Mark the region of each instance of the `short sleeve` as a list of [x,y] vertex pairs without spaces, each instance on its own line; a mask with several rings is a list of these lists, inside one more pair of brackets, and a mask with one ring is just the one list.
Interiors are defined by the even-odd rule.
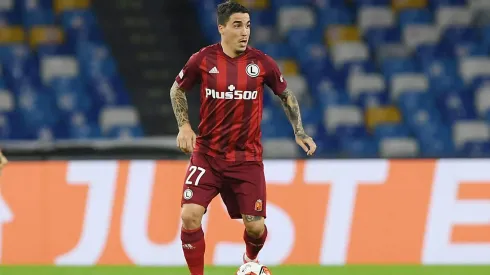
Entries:
[[265,68],[264,68],[266,72],[265,77],[265,84],[272,90],[274,94],[279,95],[287,88],[287,84],[286,80],[283,76],[277,64],[271,57],[266,55],[265,58]]
[[198,59],[198,53],[194,53],[189,59],[177,76],[175,80],[179,85],[182,89],[188,90],[192,88],[196,84],[200,81],[200,73]]

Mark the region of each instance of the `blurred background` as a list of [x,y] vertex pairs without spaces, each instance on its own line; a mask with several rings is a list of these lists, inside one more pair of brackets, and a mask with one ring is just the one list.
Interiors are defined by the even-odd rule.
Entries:
[[[252,10],[252,44],[275,58],[300,101],[305,127],[319,145],[318,157],[474,157],[490,155],[489,129],[490,111],[490,1],[482,0],[238,0]],[[175,77],[192,53],[220,39],[216,25],[216,6],[220,0],[186,0],[179,1],[133,0],[98,1],[78,0],[0,0],[0,144],[6,151],[81,148],[87,152],[117,146],[124,148],[134,147],[163,150],[164,155],[173,153],[177,130],[168,92]],[[271,92],[265,98],[263,133],[266,157],[301,157],[300,149],[294,142],[289,122]],[[191,123],[196,127],[198,122],[199,95],[192,92],[189,97]]]

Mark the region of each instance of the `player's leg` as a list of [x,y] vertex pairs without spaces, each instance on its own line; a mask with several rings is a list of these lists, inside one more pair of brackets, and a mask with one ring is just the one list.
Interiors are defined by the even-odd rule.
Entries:
[[188,267],[192,275],[203,275],[204,269],[204,262],[205,246],[204,233],[201,226],[202,218],[206,211],[207,207],[211,201],[218,193],[220,181],[219,176],[214,174],[212,168],[213,162],[206,156],[195,152],[192,156],[184,181],[182,200],[181,202],[182,206],[181,214],[182,224],[181,235],[182,247]]
[[[266,212],[266,186],[263,166],[262,162],[244,162],[243,164],[233,167],[225,174],[232,179],[231,187],[234,197],[234,203],[229,203],[228,210],[233,218],[242,218],[244,223],[245,228],[243,234],[243,238],[246,245],[246,252],[244,255],[244,262],[257,261],[258,254],[264,245],[268,234],[267,227],[265,224]],[[236,214],[239,210],[239,215]]]

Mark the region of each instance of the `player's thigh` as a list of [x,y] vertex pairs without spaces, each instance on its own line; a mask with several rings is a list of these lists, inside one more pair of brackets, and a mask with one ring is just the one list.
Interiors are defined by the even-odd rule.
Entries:
[[222,187],[220,190],[220,195],[224,204],[225,204],[228,213],[231,219],[242,219],[241,211],[240,206],[238,202],[238,199],[232,188],[231,181],[226,181],[228,182],[224,182]]
[[206,209],[211,201],[218,193],[221,186],[221,179],[219,175],[215,173],[214,164],[209,157],[199,153],[193,153],[190,160],[184,179],[182,194],[181,205],[188,204],[195,204],[200,205]]
[[225,175],[233,181],[230,185],[234,195],[235,201],[239,208],[240,214],[247,215],[266,217],[266,198],[266,185],[264,171],[264,167],[262,162],[246,162],[241,165],[235,167]]

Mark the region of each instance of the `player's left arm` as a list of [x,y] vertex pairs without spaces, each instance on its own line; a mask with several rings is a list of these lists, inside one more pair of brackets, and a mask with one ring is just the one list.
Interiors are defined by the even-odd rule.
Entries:
[[311,137],[306,134],[302,124],[300,107],[297,99],[294,94],[294,92],[289,89],[287,85],[287,81],[283,76],[276,62],[268,55],[264,55],[264,64],[266,67],[265,82],[272,90],[281,100],[283,108],[293,128],[296,142],[308,155],[313,155],[317,146]]
[[313,155],[316,149],[316,145],[314,141],[311,137],[307,135],[303,127],[300,108],[298,101],[293,92],[287,87],[283,92],[278,95],[281,100],[282,106],[293,128],[297,144],[302,147],[305,152],[309,155]]

